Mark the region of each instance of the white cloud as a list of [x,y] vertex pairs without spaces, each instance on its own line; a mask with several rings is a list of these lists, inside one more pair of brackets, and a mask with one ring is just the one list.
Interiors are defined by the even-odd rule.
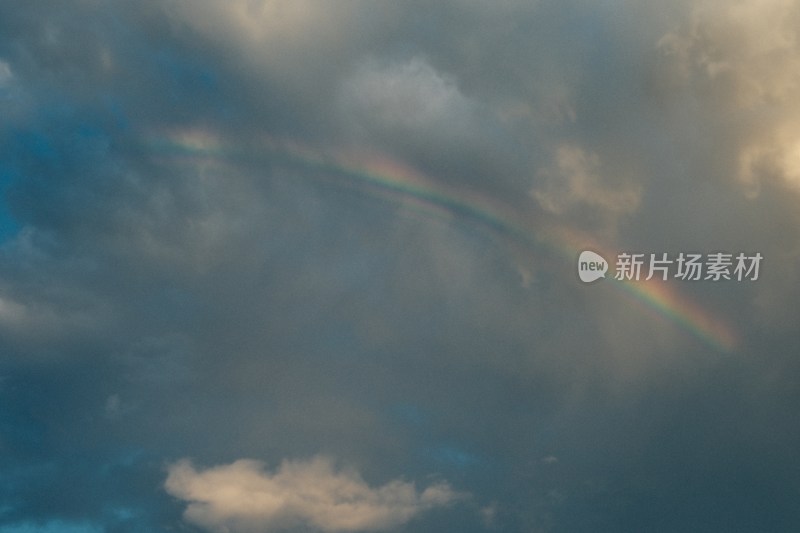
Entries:
[[172,0],[168,5],[173,19],[187,26],[205,38],[230,51],[249,69],[257,71],[271,78],[297,83],[309,83],[308,76],[323,65],[336,65],[336,58],[347,52],[367,21],[358,9],[362,2],[335,3],[322,0],[228,0],[224,2],[213,0]]
[[731,162],[748,194],[756,197],[765,178],[777,178],[800,191],[800,62],[800,3],[794,0],[746,0],[735,2],[719,0],[705,0],[694,5],[688,26],[664,36],[658,43],[663,52],[673,60],[681,84],[695,89],[695,95],[716,112],[725,129],[724,137],[736,142],[736,160]]
[[[340,10],[317,0],[231,0],[224,3],[206,0],[196,1],[175,0],[170,4],[175,14],[197,29],[207,33],[254,44],[287,43],[297,44],[322,37],[319,32],[332,31],[335,26],[333,22],[341,19],[337,14]],[[265,53],[273,52],[266,48]]]
[[187,521],[214,532],[223,533],[276,531],[295,526],[304,526],[327,532],[347,532],[384,530],[404,524],[423,511],[450,504],[460,497],[445,483],[436,483],[419,492],[412,483],[396,480],[376,488],[370,487],[354,469],[335,470],[329,458],[317,457],[307,461],[284,461],[274,473],[266,470],[261,462],[241,459],[231,464],[197,471],[187,459],[171,465],[165,486],[169,493],[189,503],[184,516]]
[[417,134],[426,134],[438,132],[448,134],[469,129],[472,124],[474,106],[459,90],[453,79],[436,71],[426,60],[417,57],[405,62],[385,65],[373,61],[362,65],[344,85],[342,98],[346,112],[354,113],[367,127],[411,131]]
[[668,33],[659,44],[665,51],[679,58],[684,64],[684,74],[696,70],[713,79],[726,79],[734,88],[732,95],[740,105],[751,106],[767,100],[781,100],[790,97],[797,88],[797,75],[800,70],[800,57],[797,53],[797,41],[800,24],[800,5],[794,0],[747,0],[736,2],[720,0],[705,0],[694,6],[689,27],[683,31]]
[[610,214],[625,214],[633,212],[638,208],[642,189],[637,185],[610,185],[601,173],[602,167],[600,157],[577,146],[566,144],[562,144],[555,149],[551,164],[539,173],[543,181],[542,186],[535,188],[532,193],[542,207],[551,212],[559,214],[573,209],[591,207]]

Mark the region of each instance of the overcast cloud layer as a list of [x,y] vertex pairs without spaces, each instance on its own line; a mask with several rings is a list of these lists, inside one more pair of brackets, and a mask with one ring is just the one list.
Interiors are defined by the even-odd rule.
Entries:
[[[0,3],[0,489],[0,533],[193,532],[776,531],[800,531],[800,44],[800,2],[793,0],[604,1],[162,0],[13,0]],[[601,251],[762,253],[758,281],[668,281],[668,290],[689,302],[683,310],[666,310],[609,280],[584,285],[576,275],[576,237]],[[716,342],[697,325],[701,315],[727,328],[729,342]]]

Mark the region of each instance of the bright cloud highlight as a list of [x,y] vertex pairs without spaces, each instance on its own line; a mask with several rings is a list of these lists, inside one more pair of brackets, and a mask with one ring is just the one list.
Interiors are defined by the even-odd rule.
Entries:
[[302,525],[324,532],[348,532],[385,530],[404,524],[422,512],[454,503],[460,496],[445,483],[436,483],[419,492],[412,483],[396,480],[379,487],[370,487],[354,469],[337,470],[328,458],[316,457],[307,461],[284,461],[274,473],[266,470],[262,462],[244,459],[228,464],[199,471],[186,459],[170,466],[165,486],[169,493],[189,503],[185,513],[185,520],[214,532],[238,532],[277,531]]

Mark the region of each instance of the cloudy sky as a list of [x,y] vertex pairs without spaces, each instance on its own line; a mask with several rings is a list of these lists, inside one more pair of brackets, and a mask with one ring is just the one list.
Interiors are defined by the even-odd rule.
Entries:
[[[9,0],[0,8],[0,533],[195,532],[392,532],[799,531],[800,525],[800,4],[797,0],[441,0],[73,0]],[[612,279],[619,253],[762,255],[757,279],[689,280],[670,275],[664,282]],[[598,251],[610,264],[607,279],[584,284],[577,275],[580,250]]]

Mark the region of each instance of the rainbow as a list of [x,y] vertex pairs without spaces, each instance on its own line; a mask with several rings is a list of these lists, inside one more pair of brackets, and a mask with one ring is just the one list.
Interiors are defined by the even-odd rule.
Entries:
[[[659,312],[662,316],[666,317],[709,345],[723,352],[732,352],[739,346],[741,339],[734,329],[725,321],[715,316],[679,291],[673,284],[657,278],[635,281],[622,281],[610,276],[605,279],[610,282],[617,288]],[[563,229],[559,234],[560,249],[566,252],[571,260],[575,261],[582,250],[593,250],[605,258],[616,258],[619,252],[602,247],[585,235],[568,229]]]
[[[385,156],[341,151],[329,153],[296,142],[264,137],[240,149],[230,145],[209,131],[196,129],[155,134],[148,146],[157,153],[169,156],[231,160],[239,157],[246,159],[253,153],[267,153],[273,157],[320,172],[321,176],[332,176],[339,185],[366,192],[370,195],[389,199],[432,216],[450,218],[454,216],[475,220],[493,231],[535,248],[545,247],[556,252],[573,266],[581,250],[590,249],[607,258],[617,257],[617,253],[602,246],[588,235],[569,228],[557,226],[530,210],[524,210],[471,191],[434,181],[412,168]],[[659,280],[619,281],[610,276],[606,280],[624,293],[645,304],[710,346],[723,352],[731,352],[739,346],[740,338],[731,326],[679,292],[674,284]]]

